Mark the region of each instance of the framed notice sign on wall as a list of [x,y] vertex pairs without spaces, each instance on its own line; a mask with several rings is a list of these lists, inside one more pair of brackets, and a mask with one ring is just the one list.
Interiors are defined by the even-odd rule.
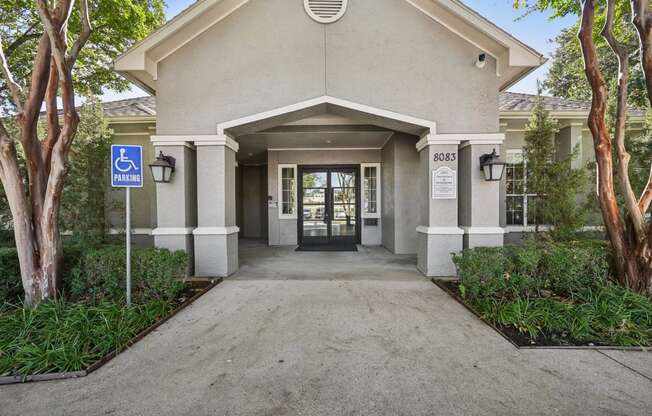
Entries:
[[456,199],[457,195],[457,180],[456,171],[446,166],[444,166],[432,171],[432,199]]

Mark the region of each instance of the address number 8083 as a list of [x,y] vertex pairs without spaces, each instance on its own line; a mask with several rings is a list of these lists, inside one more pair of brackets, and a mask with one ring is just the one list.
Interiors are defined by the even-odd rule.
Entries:
[[439,153],[434,153],[433,160],[435,162],[451,162],[456,161],[456,157],[457,157],[456,153],[452,152],[437,152]]

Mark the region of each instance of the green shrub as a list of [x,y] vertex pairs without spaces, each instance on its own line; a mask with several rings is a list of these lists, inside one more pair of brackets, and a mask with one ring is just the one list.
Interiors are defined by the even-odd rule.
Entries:
[[[19,261],[16,248],[14,247],[8,247],[4,248],[0,247],[0,308],[7,304],[18,304],[22,302],[24,294],[21,277]],[[67,282],[66,277],[77,264],[82,255],[84,248],[77,246],[64,246],[63,262],[64,290]]]
[[23,297],[23,291],[19,263],[16,249],[7,247],[5,248],[0,248],[0,305],[7,303],[19,303]]
[[617,345],[652,345],[652,300],[611,282],[610,252],[606,241],[588,241],[563,242],[529,241],[521,246],[507,246],[503,248],[478,248],[466,250],[460,255],[454,257],[460,279],[460,291],[465,300],[470,304],[486,319],[495,324],[514,327],[532,339],[543,337],[555,340],[560,343],[589,342]]
[[14,309],[0,314],[0,376],[24,375],[57,372],[77,371],[87,367],[108,353],[122,348],[138,333],[160,319],[172,310],[172,304],[164,301],[153,301],[143,305],[136,305],[128,308],[123,305],[104,303],[93,305],[67,303],[63,301],[53,301],[32,309]]
[[[69,293],[72,300],[80,300],[94,302],[107,301],[122,302],[125,297],[125,266],[125,248],[116,246],[87,251],[70,274]],[[179,279],[186,276],[189,262],[187,254],[182,251],[173,252],[163,249],[147,248],[132,250],[132,300],[137,303],[143,303],[153,300],[173,300],[184,287],[183,282]]]

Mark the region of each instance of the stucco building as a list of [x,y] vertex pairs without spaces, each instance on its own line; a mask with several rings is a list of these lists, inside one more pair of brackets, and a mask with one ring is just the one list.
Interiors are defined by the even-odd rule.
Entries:
[[[148,176],[145,188],[136,191],[134,222],[137,236],[158,246],[186,250],[193,255],[196,275],[226,276],[238,269],[238,238],[260,238],[272,245],[289,245],[321,250],[359,245],[380,245],[397,254],[417,254],[417,267],[426,276],[449,276],[455,273],[450,254],[466,247],[501,245],[528,230],[527,203],[534,196],[527,193],[526,170],[522,156],[524,126],[535,102],[533,96],[503,92],[545,61],[541,55],[456,0],[200,0],[115,61],[115,69],[154,96],[105,104],[105,110],[115,132],[115,143],[144,145],[146,161],[161,152],[177,159],[172,182],[154,184]],[[585,124],[589,104],[546,97],[546,105],[562,127],[555,138],[559,157],[567,156],[578,145],[582,156],[574,163],[582,167],[593,158],[591,139]],[[508,165],[501,181],[488,181],[480,167],[480,157],[495,150]],[[634,115],[633,124],[640,123],[642,115]]]

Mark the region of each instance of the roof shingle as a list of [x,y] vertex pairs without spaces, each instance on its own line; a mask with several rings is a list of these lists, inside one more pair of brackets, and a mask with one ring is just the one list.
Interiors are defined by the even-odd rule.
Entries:
[[[136,98],[107,102],[103,104],[105,114],[108,118],[131,117],[150,117],[156,115],[156,98],[152,96],[145,96]],[[535,106],[537,95],[508,92],[504,92],[499,95],[499,109],[501,113],[518,112],[531,112]],[[543,96],[545,108],[549,111],[556,112],[589,112],[591,104],[589,101],[570,100],[557,97]],[[645,111],[641,109],[631,109],[630,114],[637,116],[645,116]]]

